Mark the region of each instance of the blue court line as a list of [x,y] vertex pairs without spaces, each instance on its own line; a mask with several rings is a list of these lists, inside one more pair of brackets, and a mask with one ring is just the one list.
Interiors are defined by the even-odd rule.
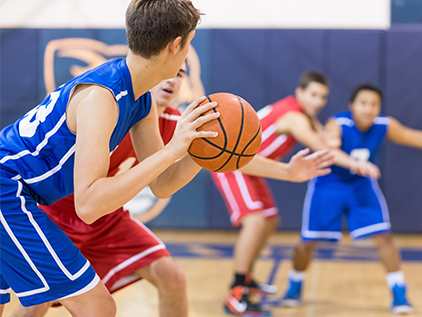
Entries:
[[[227,244],[202,243],[194,242],[187,242],[185,243],[167,243],[167,248],[173,257],[179,257],[205,259],[210,259],[233,258],[233,244]],[[375,262],[379,262],[378,251],[375,247],[365,247],[346,245],[342,245],[322,244],[315,252],[314,259],[338,261],[352,261]],[[269,244],[267,247],[267,252],[259,258],[262,260],[267,260],[280,261],[283,259],[291,259],[294,247],[294,245]],[[422,248],[401,248],[402,262],[422,262]]]

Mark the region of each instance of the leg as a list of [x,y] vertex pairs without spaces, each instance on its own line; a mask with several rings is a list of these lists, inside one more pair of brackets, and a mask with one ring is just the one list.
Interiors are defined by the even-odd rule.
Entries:
[[235,272],[238,274],[246,274],[251,271],[254,263],[269,237],[278,226],[278,217],[265,218],[261,212],[256,212],[243,217],[241,221],[242,225],[239,236],[236,242],[234,250]]
[[11,316],[12,317],[41,317],[45,315],[52,304],[52,302],[48,302],[42,304],[26,307],[21,306],[21,305],[15,309]]
[[4,308],[4,304],[0,305],[0,317],[2,316]]
[[303,272],[307,269],[309,264],[312,260],[314,251],[317,246],[318,242],[300,242],[295,248],[293,256],[293,267],[295,271],[299,272]]
[[395,272],[400,270],[400,266],[401,258],[400,252],[393,239],[392,235],[389,232],[384,234],[377,235],[373,237],[373,238],[378,248],[380,258],[388,273]]
[[90,317],[94,316],[109,317],[114,317],[116,314],[116,305],[112,297],[102,282],[99,282],[94,288],[87,292],[83,294],[76,296],[60,300],[63,306],[70,312],[72,316],[79,317]]
[[186,278],[184,273],[171,257],[163,257],[156,260],[149,265],[135,272],[141,277],[146,279],[158,288],[159,300],[159,305],[160,317],[167,317],[172,316],[183,317],[188,315],[187,301]]

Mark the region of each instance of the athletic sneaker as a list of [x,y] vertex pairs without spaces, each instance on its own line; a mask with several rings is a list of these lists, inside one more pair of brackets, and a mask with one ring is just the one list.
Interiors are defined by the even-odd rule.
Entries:
[[395,314],[407,314],[412,313],[414,309],[413,308],[406,298],[406,286],[403,286],[395,285],[392,290],[393,296],[393,300],[391,306],[392,312]]
[[301,292],[302,282],[300,281],[295,281],[289,280],[290,284],[289,288],[285,294],[282,300],[282,306],[289,307],[295,307],[299,306],[302,301],[302,297]]
[[248,273],[245,278],[245,282],[249,289],[249,293],[263,296],[272,295],[276,294],[278,292],[278,288],[274,285],[262,283],[259,283],[254,280],[252,276],[252,273]]
[[226,312],[232,314],[240,316],[262,316],[265,312],[261,307],[260,303],[254,303],[250,301],[249,295],[249,291],[247,287],[240,285],[231,289],[228,294],[225,301],[225,306]]
[[251,294],[256,294],[264,296],[277,294],[278,290],[278,287],[274,285],[262,283],[257,283],[256,281],[252,280],[248,287]]

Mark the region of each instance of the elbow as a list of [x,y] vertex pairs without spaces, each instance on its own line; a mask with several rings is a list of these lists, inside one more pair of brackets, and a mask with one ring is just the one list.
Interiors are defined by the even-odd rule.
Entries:
[[90,207],[84,206],[78,206],[75,202],[75,209],[78,216],[84,223],[88,224],[92,224],[97,219],[92,215],[94,214]]

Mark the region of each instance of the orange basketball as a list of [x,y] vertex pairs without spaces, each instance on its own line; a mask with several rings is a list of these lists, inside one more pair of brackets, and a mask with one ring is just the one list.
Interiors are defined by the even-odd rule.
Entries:
[[246,165],[256,154],[261,143],[261,127],[259,119],[253,107],[246,101],[240,97],[229,93],[217,93],[208,96],[201,104],[212,102],[217,102],[217,106],[209,111],[220,112],[219,118],[203,125],[198,130],[214,131],[218,132],[217,138],[199,138],[194,140],[189,148],[188,152],[195,162],[202,167],[213,172],[230,172],[238,169]]

